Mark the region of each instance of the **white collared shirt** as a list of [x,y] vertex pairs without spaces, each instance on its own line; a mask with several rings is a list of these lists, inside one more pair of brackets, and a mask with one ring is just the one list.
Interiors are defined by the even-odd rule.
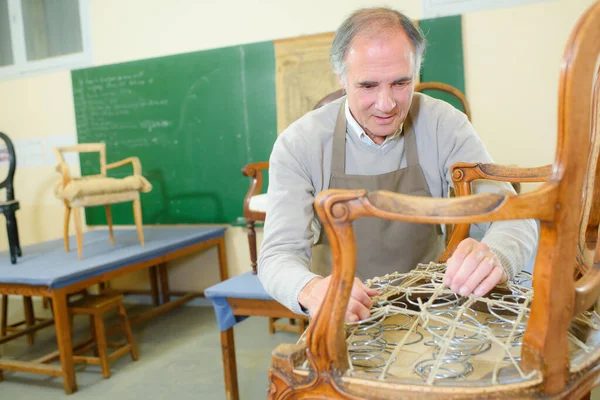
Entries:
[[[370,146],[380,149],[384,148],[388,143],[398,137],[400,135],[388,135],[384,141],[381,145],[376,144],[366,133],[360,125],[355,119],[350,111],[348,101],[345,101],[345,114],[347,122],[348,130],[358,136],[360,140]],[[399,129],[402,130],[402,124]]]

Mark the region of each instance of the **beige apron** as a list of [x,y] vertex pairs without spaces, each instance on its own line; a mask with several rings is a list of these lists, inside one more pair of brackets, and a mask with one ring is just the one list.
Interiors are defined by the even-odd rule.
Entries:
[[[444,248],[444,239],[439,225],[409,223],[372,218],[362,218],[353,222],[357,249],[357,267],[356,276],[363,280],[395,271],[407,272],[421,262],[437,261]],[[432,197],[418,161],[415,135],[409,115],[405,121],[403,130],[407,163],[407,167],[381,175],[345,175],[346,126],[345,105],[341,105],[334,132],[332,151],[332,171],[329,189],[365,189],[369,191],[384,190],[417,196]],[[327,234],[321,226],[319,239],[313,250],[311,270],[319,275],[327,276],[331,273],[332,257]]]

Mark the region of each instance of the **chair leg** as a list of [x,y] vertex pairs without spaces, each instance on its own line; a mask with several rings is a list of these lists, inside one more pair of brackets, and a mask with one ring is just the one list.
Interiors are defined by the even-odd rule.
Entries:
[[105,211],[106,215],[107,223],[109,230],[110,242],[113,247],[115,243],[114,240],[113,224],[111,211],[110,206],[111,205],[105,205]]
[[78,259],[82,259],[82,249],[83,243],[82,238],[83,234],[82,221],[82,208],[74,208],[73,211],[74,220],[76,233]]
[[247,222],[248,236],[248,240],[250,252],[250,258],[253,274],[257,274],[257,249],[256,238],[255,225],[255,221],[249,220]]
[[10,217],[6,218],[6,226],[9,245],[9,249],[11,262],[12,264],[16,264],[17,260],[16,261],[17,256],[16,251],[16,244],[14,238],[14,232],[13,223],[14,223]]
[[96,342],[100,360],[100,364],[102,369],[103,377],[108,379],[110,376],[110,370],[108,362],[107,343],[105,333],[104,322],[102,318],[102,314],[94,314],[94,326],[96,334]]
[[119,305],[119,314],[121,318],[123,330],[126,337],[127,341],[131,348],[131,357],[134,361],[138,360],[138,354],[137,349],[134,338],[132,332],[130,324],[124,305],[121,302]]
[[[31,296],[24,296],[23,299],[24,310],[25,322],[26,327],[29,328],[35,324],[35,318],[32,300]],[[27,334],[28,342],[29,345],[33,345],[35,338],[35,332],[30,332],[32,333]]]
[[142,224],[142,218],[141,201],[138,199],[133,201],[133,205],[134,219],[136,227],[139,240],[143,248],[145,245],[144,240],[144,236]]
[[7,332],[8,322],[8,305],[9,295],[5,294],[3,295],[2,296],[2,304],[1,309],[2,319],[0,327],[0,337],[2,337],[6,336]]
[[69,244],[69,223],[71,211],[70,207],[66,206],[65,209],[63,228],[63,235],[65,251],[68,252],[70,251]]

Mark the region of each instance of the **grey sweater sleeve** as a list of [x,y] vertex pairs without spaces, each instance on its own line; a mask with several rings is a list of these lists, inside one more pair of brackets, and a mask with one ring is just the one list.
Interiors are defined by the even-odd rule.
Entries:
[[[535,250],[538,238],[538,229],[535,220],[524,220],[498,221],[491,223],[474,224],[471,229],[471,236],[480,237],[482,232],[486,232],[481,242],[487,244],[501,262],[509,278],[512,279],[527,263]],[[492,158],[487,152],[483,143],[464,114],[452,110],[447,114],[443,115],[438,122],[438,139],[440,154],[440,174],[446,178],[445,185],[452,185],[450,169],[453,164],[460,161],[492,163]],[[504,182],[477,180],[472,183],[474,194],[488,192],[512,195],[516,194],[511,185]]]
[[314,214],[313,203],[315,191],[308,168],[311,164],[310,160],[302,157],[310,157],[306,142],[300,135],[294,134],[298,125],[293,125],[280,135],[275,144],[270,159],[268,196],[269,202],[269,210],[265,223],[263,240],[258,262],[258,277],[269,295],[295,313],[304,314],[297,300],[300,291],[312,279],[317,276],[308,270],[313,240],[313,234],[310,227]]

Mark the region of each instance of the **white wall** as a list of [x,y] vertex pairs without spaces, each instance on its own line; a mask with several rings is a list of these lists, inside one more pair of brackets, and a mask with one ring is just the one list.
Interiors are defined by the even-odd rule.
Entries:
[[[530,166],[546,164],[553,161],[556,131],[557,84],[561,56],[571,28],[593,0],[556,0],[531,5],[472,13],[464,16],[464,44],[467,94],[472,108],[473,123],[497,162]],[[229,1],[161,0],[91,0],[92,38],[95,65],[99,65],[198,50],[333,31],[349,12],[359,7],[389,5],[389,2],[359,0],[286,2],[277,0],[251,2],[242,0]],[[70,72],[65,71],[0,82],[0,130],[17,139],[76,134]],[[22,206],[18,216],[21,239],[24,244],[61,237],[63,208],[53,195],[52,188],[58,177],[51,166],[41,167],[19,167],[16,177],[16,192]],[[216,281],[216,251],[209,251],[203,255],[187,258],[173,266],[172,289],[200,289]],[[231,227],[226,235],[230,272],[232,276],[250,269],[245,229]],[[421,0],[404,0],[398,4],[411,17],[419,19]],[[127,279],[127,285],[144,285],[144,274]],[[0,246],[6,247],[6,233],[0,229]]]

